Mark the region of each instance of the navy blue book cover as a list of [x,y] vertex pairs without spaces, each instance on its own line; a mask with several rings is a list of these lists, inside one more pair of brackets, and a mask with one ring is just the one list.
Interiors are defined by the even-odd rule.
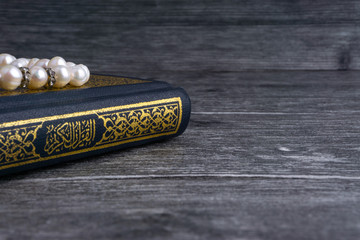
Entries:
[[88,83],[78,89],[70,86],[62,89],[52,89],[32,90],[24,89],[13,91],[0,91],[0,175],[36,168],[107,152],[173,137],[181,134],[186,128],[189,121],[191,108],[190,99],[184,90],[180,88],[175,88],[164,82],[123,77],[99,75],[92,75]]

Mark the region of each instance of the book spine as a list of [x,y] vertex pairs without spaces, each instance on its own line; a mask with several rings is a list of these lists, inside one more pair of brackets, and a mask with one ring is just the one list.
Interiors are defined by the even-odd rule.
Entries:
[[[42,109],[40,117],[0,123],[0,175],[36,168],[89,156],[155,141],[179,135],[184,131],[188,123],[190,115],[190,101],[183,89],[163,89],[136,95],[112,97],[95,101],[88,104],[75,104]],[[27,110],[28,113],[36,110]]]

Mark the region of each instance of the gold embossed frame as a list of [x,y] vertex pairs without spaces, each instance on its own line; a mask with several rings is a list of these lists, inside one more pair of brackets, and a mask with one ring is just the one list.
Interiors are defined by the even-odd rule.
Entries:
[[182,103],[180,97],[166,99],[105,108],[35,119],[31,119],[0,124],[0,170],[24,165],[83,153],[118,146],[124,144],[177,133],[181,124],[182,114]]

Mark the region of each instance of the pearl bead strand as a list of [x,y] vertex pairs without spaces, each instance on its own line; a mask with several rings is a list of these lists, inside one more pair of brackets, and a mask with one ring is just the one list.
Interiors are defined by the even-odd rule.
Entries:
[[40,89],[46,85],[50,87],[61,88],[69,84],[78,87],[83,85],[90,79],[90,71],[85,65],[81,64],[76,65],[74,62],[67,62],[61,57],[57,56],[50,59],[42,59],[34,58],[30,59],[22,58],[17,59],[13,56],[3,52],[0,56],[0,88],[7,90],[14,90],[20,86],[29,88],[30,89]]

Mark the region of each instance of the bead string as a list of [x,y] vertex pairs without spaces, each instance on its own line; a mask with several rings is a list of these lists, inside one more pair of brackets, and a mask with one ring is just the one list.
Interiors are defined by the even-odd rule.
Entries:
[[14,56],[4,53],[0,55],[0,88],[7,90],[14,90],[20,86],[21,87],[32,89],[39,89],[43,87],[49,87],[62,88],[68,84],[79,87],[86,83],[90,77],[90,71],[85,65],[81,64],[76,65],[74,62],[67,62],[61,57],[57,56],[50,59],[44,59],[32,58],[33,59],[20,58],[16,59]]

